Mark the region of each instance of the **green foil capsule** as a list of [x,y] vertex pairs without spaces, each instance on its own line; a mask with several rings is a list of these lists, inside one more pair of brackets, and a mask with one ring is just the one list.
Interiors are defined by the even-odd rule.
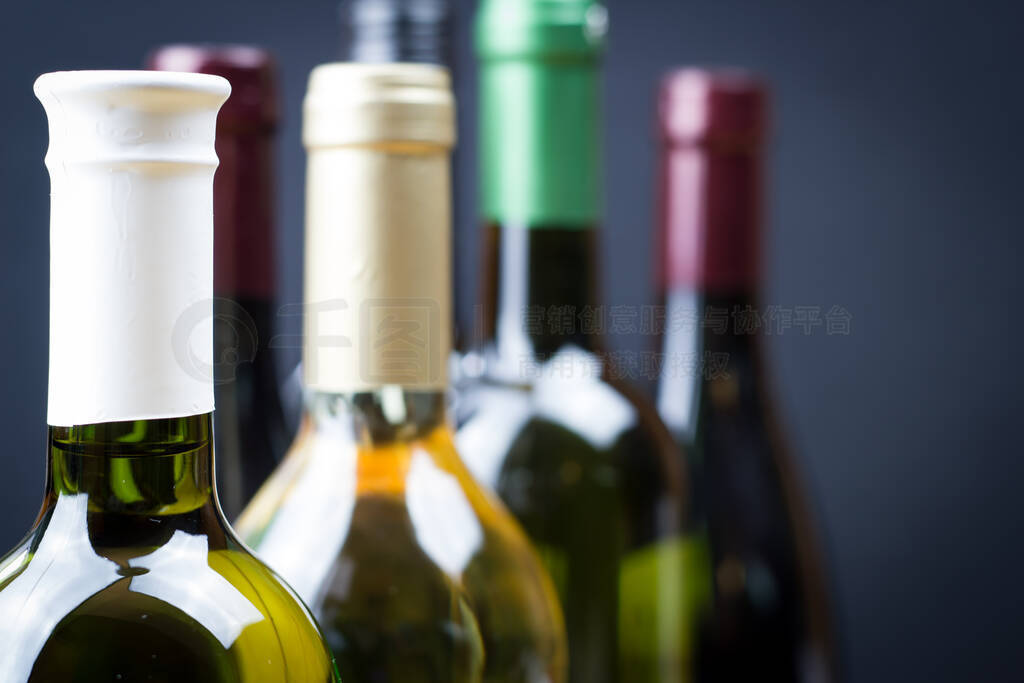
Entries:
[[592,228],[600,216],[599,73],[608,19],[604,6],[591,0],[483,0],[477,19],[476,44],[480,65],[480,137],[483,215],[488,222],[534,228],[553,227]]

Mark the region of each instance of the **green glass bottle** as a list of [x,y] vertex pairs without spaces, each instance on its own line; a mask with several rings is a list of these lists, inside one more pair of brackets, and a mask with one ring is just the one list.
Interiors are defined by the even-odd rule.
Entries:
[[564,611],[569,641],[569,680],[575,683],[692,681],[699,619],[709,592],[703,537],[688,534],[685,466],[653,408],[626,385],[608,357],[602,334],[610,319],[596,296],[597,227],[600,222],[600,65],[606,27],[605,7],[591,0],[484,0],[477,18],[476,39],[480,65],[480,142],[484,233],[483,278],[483,337],[462,363],[457,389],[458,444],[474,474],[496,490],[536,544],[555,582]]
[[311,615],[290,589],[237,540],[219,509],[213,477],[212,416],[212,180],[217,161],[213,145],[216,113],[230,91],[227,82],[215,76],[141,72],[62,72],[41,76],[34,87],[47,112],[51,131],[47,163],[51,178],[51,321],[46,494],[36,524],[22,543],[0,560],[0,679],[7,683],[154,681],[166,683],[330,683],[339,681],[332,658]]

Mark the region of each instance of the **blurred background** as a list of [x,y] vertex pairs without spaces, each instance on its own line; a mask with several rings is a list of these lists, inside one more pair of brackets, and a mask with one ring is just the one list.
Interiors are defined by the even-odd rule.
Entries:
[[[844,307],[851,315],[850,335],[804,334],[798,327],[768,338],[778,395],[830,555],[848,681],[1009,680],[1024,668],[1020,645],[1024,589],[1019,577],[1024,516],[1017,499],[1024,465],[1013,417],[1022,375],[1013,364],[1020,328],[1014,316],[1023,290],[1016,264],[1023,252],[1019,128],[1024,121],[1019,9],[1012,3],[867,2],[814,4],[728,0],[610,0],[610,49],[606,64],[606,217],[603,235],[604,299],[609,305],[653,303],[654,89],[661,74],[673,64],[740,65],[763,72],[774,88],[774,121],[770,160],[766,305]],[[340,44],[335,0],[211,0],[72,2],[6,3],[0,29],[0,119],[4,132],[0,162],[0,294],[5,334],[0,335],[0,426],[6,439],[0,469],[0,547],[10,547],[27,531],[38,508],[43,479],[47,364],[48,189],[45,117],[30,88],[39,72],[71,68],[137,68],[153,45],[181,41],[233,41],[265,45],[279,55],[285,117],[280,139],[279,303],[301,301],[304,154],[300,144],[300,105],[310,67],[338,57]],[[478,233],[475,219],[474,72],[468,29],[474,2],[461,1],[458,45],[462,148],[459,158],[458,306],[471,319],[477,280]],[[620,350],[646,350],[648,340],[624,336],[613,339]],[[298,361],[298,349],[283,349],[282,372]],[[280,318],[281,332],[298,333],[298,318]]]

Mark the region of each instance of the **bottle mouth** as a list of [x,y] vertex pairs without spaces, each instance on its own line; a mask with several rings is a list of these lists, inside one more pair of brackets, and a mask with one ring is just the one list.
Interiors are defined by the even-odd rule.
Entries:
[[49,122],[50,143],[47,155],[48,164],[77,165],[93,164],[114,166],[153,163],[206,166],[217,166],[214,148],[215,125],[218,111],[231,92],[229,82],[220,76],[174,72],[142,71],[66,71],[44,74],[35,81],[34,91],[46,111]]
[[214,75],[164,71],[132,70],[84,70],[80,71],[59,71],[42,74],[35,82],[34,90],[38,97],[51,96],[56,97],[69,96],[73,94],[103,96],[126,103],[135,102],[141,108],[173,108],[175,104],[182,109],[195,107],[199,103],[208,102],[210,106],[219,107],[232,91],[227,79]]

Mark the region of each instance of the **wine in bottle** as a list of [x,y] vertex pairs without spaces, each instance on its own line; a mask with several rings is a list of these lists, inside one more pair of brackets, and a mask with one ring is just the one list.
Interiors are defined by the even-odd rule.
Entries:
[[207,75],[148,72],[88,71],[44,74],[34,86],[48,116],[50,139],[46,160],[51,180],[50,362],[46,493],[37,522],[22,543],[0,561],[0,679],[7,683],[146,681],[224,683],[327,683],[338,680],[331,656],[311,615],[289,588],[238,541],[219,510],[213,478],[211,340],[213,253],[212,182],[217,160],[214,150],[215,118],[230,89],[225,79]]
[[313,69],[304,106],[304,139],[308,152],[307,194],[304,380],[308,395],[303,427],[287,458],[239,519],[238,530],[269,564],[282,573],[314,610],[347,678],[355,681],[460,683],[464,681],[558,683],[564,680],[565,648],[562,620],[551,583],[524,534],[506,510],[473,480],[456,451],[446,412],[447,359],[450,347],[450,151],[454,141],[454,105],[446,71],[436,66],[405,64],[327,64]]
[[481,79],[480,135],[484,222],[483,288],[484,336],[477,351],[463,359],[457,391],[458,445],[478,479],[495,488],[538,547],[560,595],[569,638],[570,682],[597,683],[689,680],[696,637],[696,614],[709,589],[705,578],[690,569],[704,565],[703,546],[692,544],[685,528],[686,477],[670,436],[654,409],[623,383],[607,354],[602,335],[603,310],[595,295],[597,235],[599,219],[599,65],[605,29],[605,8],[590,0],[484,0],[475,27]]
[[[711,544],[714,582],[712,633],[708,643],[708,676],[714,680],[829,681],[836,679],[836,660],[823,572],[811,519],[795,467],[782,442],[768,391],[759,331],[765,325],[774,325],[772,309],[764,308],[758,288],[763,161],[767,100],[766,88],[756,77],[740,71],[683,69],[666,77],[660,95],[661,141],[661,266],[666,307],[662,372],[658,394],[658,409],[679,444],[689,453]],[[806,311],[807,323],[813,325],[812,312]]]
[[275,284],[275,220],[274,143],[279,111],[274,60],[266,51],[248,46],[215,46],[173,45],[160,48],[149,56],[149,68],[170,71],[203,73],[222,76],[230,82],[233,91],[217,118],[216,150],[220,163],[214,178],[214,314],[215,438],[219,500],[227,518],[234,519],[276,467],[286,449],[291,435],[284,417],[273,350],[267,346],[273,334]]

